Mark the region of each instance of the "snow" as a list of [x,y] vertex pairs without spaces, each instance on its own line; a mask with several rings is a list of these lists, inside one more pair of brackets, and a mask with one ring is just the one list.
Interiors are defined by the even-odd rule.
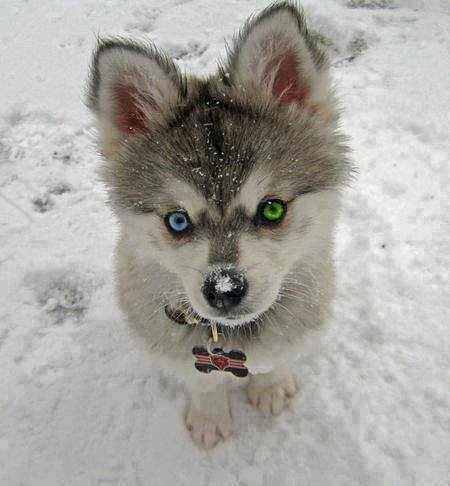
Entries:
[[217,280],[215,287],[216,291],[216,292],[227,293],[225,292],[230,292],[233,288],[233,284],[231,279],[230,276],[224,275]]
[[212,71],[217,56],[224,55],[223,38],[228,40],[249,14],[269,3],[265,1],[150,0],[94,2],[90,1],[18,1],[0,3],[1,106],[0,111],[0,290],[0,485],[210,485],[441,485],[448,484],[450,449],[450,320],[448,287],[450,263],[449,198],[449,8],[447,0],[328,0],[304,2],[314,27],[321,31],[333,57],[333,75],[343,106],[343,128],[350,136],[359,172],[346,196],[337,237],[338,290],[333,321],[317,355],[299,360],[297,371],[301,391],[281,418],[265,419],[247,404],[243,389],[233,392],[234,437],[209,453],[194,448],[183,425],[185,391],[159,373],[131,339],[113,296],[112,256],[116,224],[105,204],[104,190],[97,178],[91,119],[81,102],[90,53],[97,34],[148,36],[175,57],[182,68],[202,74]]

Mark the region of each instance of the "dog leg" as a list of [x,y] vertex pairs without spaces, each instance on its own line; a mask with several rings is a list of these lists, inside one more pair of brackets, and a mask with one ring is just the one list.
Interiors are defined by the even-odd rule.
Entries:
[[216,445],[219,440],[226,439],[231,435],[232,429],[232,421],[228,397],[228,390],[226,384],[207,391],[192,391],[191,400],[186,418],[186,425],[191,434],[192,439],[198,446],[209,449]]
[[289,365],[284,365],[275,368],[271,373],[251,375],[247,390],[249,399],[252,405],[260,409],[266,416],[273,415],[279,415],[284,408],[287,402],[286,398],[294,396],[297,390],[294,376]]

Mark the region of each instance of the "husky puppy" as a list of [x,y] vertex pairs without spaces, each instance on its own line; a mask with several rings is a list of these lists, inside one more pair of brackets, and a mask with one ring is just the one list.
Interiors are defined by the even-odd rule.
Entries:
[[[98,121],[99,143],[104,162],[101,170],[120,229],[116,258],[118,299],[139,341],[191,390],[191,400],[185,421],[195,443],[208,448],[230,435],[232,426],[227,392],[233,383],[239,383],[248,370],[248,400],[266,414],[279,414],[296,389],[291,362],[312,345],[310,337],[323,327],[333,294],[333,234],[340,191],[349,176],[346,141],[338,130],[338,107],[330,85],[327,59],[306,27],[304,16],[293,2],[277,2],[250,19],[239,33],[218,71],[205,79],[183,75],[174,63],[153,46],[120,39],[101,40],[94,53],[88,90],[88,105]],[[240,373],[225,372],[233,356]],[[209,361],[217,346],[223,358]],[[218,343],[210,341],[216,329],[218,333]],[[196,361],[204,359],[209,362],[202,368]],[[200,349],[200,356],[193,356],[193,348]]]

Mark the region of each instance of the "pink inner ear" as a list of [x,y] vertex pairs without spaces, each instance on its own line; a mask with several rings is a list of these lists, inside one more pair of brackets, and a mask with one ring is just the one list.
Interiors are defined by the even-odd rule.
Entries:
[[[296,103],[300,104],[304,99],[307,93],[306,85],[302,85],[299,76],[299,69],[298,62],[294,54],[288,53],[271,59],[265,67],[264,75],[264,79],[270,79],[273,75],[272,95],[279,100],[282,104]],[[276,70],[275,74],[272,72]]]
[[[116,113],[117,111],[116,120],[117,127],[123,132],[132,133],[142,130],[145,126],[145,116],[142,110],[138,106],[135,93],[130,87],[118,85],[114,89],[115,100],[117,104]],[[146,99],[147,104],[149,100]],[[154,101],[150,99],[150,102]]]

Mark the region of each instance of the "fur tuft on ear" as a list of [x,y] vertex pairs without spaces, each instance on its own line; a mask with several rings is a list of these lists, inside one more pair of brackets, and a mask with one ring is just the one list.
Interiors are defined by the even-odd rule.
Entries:
[[185,84],[183,78],[174,64],[168,58],[161,54],[152,46],[145,46],[121,39],[100,40],[93,57],[87,95],[87,105],[96,116],[98,121],[102,145],[102,149],[105,154],[112,154],[122,140],[135,134],[144,129],[150,119],[160,116],[177,103],[179,96],[184,94]]
[[283,105],[293,105],[297,107],[311,109],[315,112],[322,110],[320,104],[328,102],[332,96],[328,78],[328,61],[325,55],[317,45],[314,38],[308,31],[303,13],[293,2],[280,1],[275,3],[256,16],[250,19],[235,39],[229,53],[227,65],[220,69],[224,82],[245,90],[252,89],[260,89]]

